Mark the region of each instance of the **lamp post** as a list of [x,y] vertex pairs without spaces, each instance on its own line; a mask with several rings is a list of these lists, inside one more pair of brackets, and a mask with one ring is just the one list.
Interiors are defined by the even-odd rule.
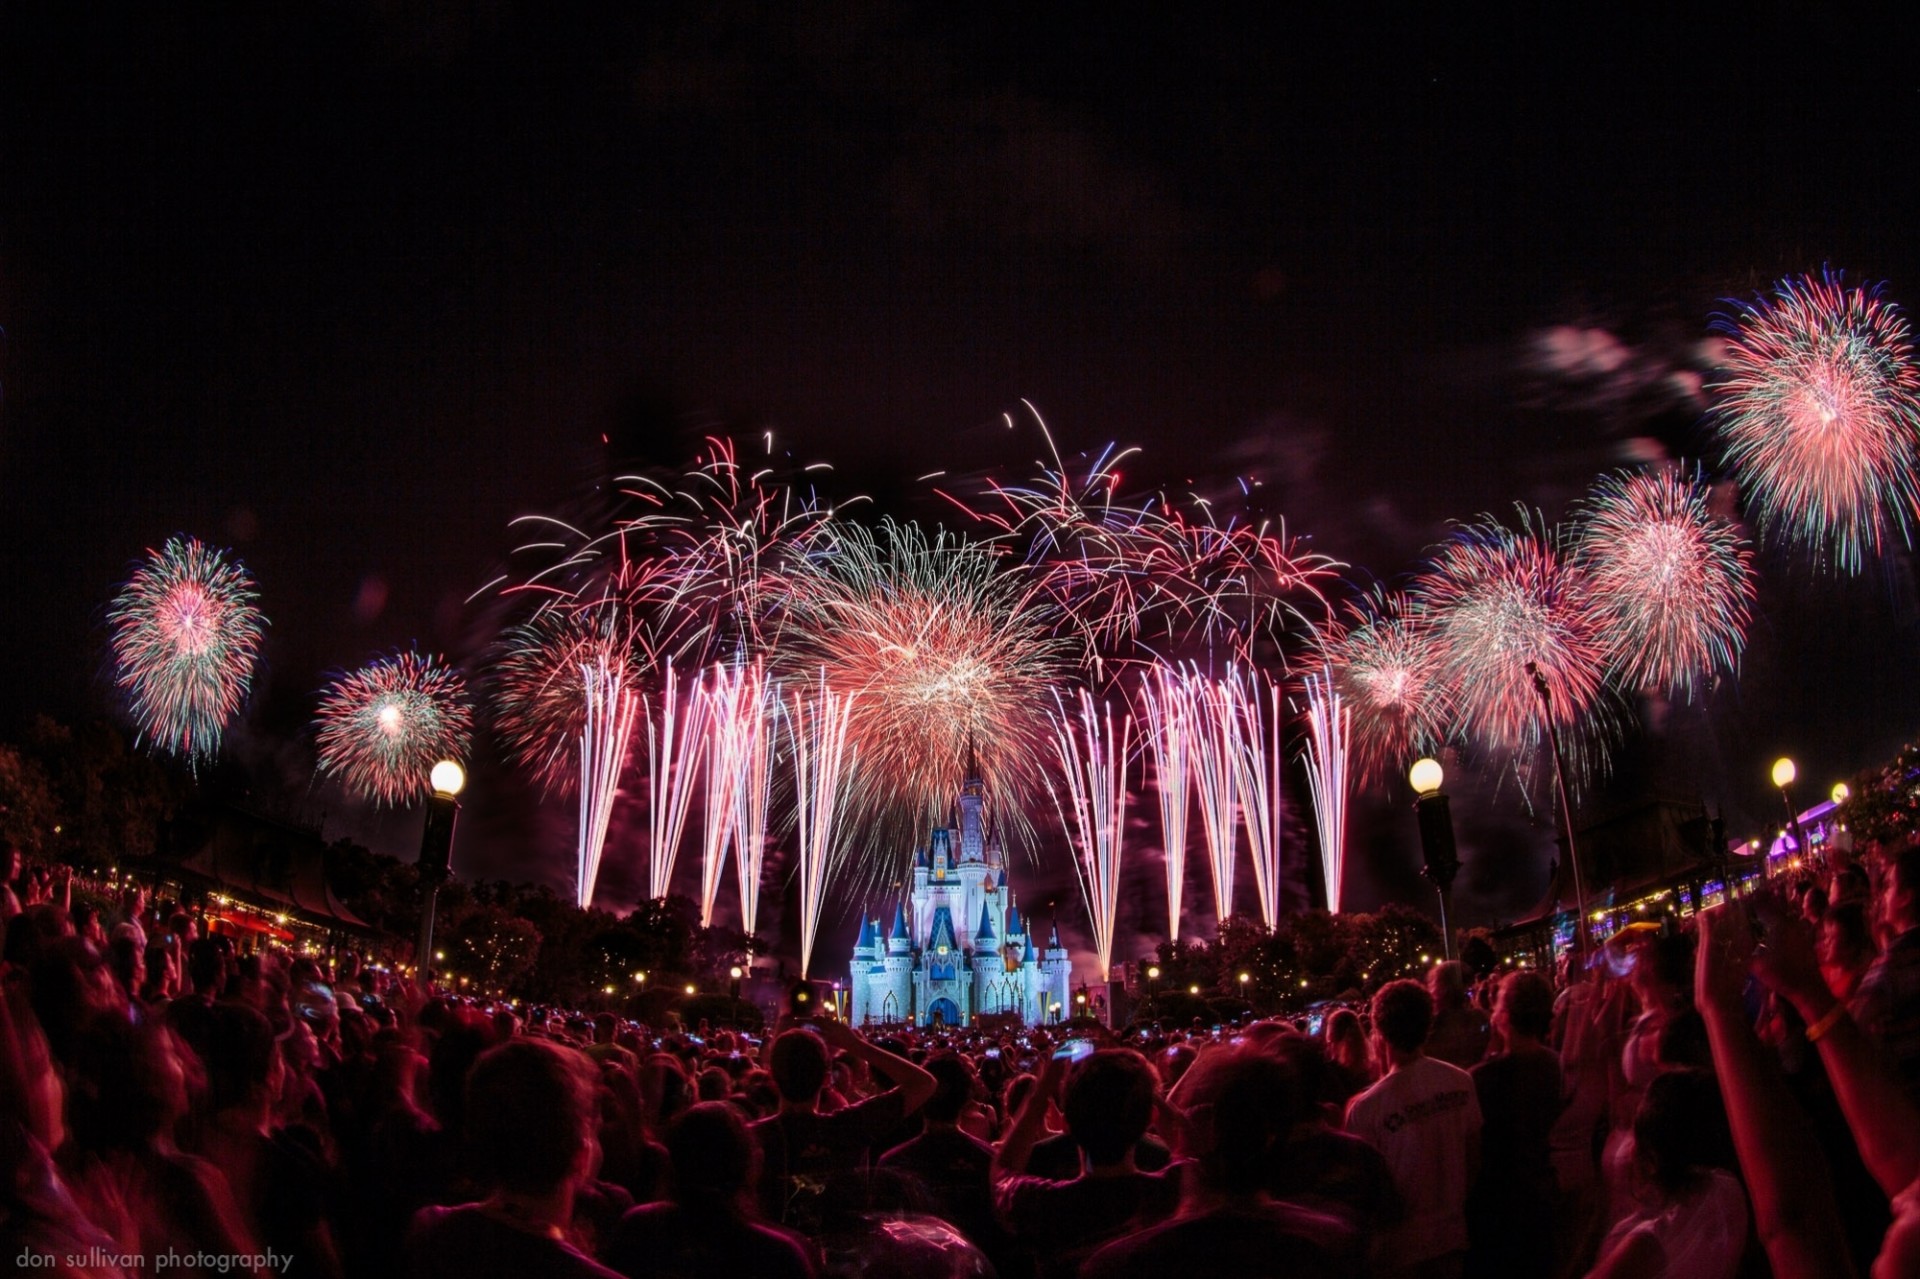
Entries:
[[1148,980],[1148,1007],[1156,1011],[1157,983],[1161,975],[1161,971],[1158,965],[1150,965],[1146,972]]
[[736,964],[731,966],[729,970],[730,986],[730,996],[736,1003],[740,999],[741,981],[743,974],[742,967]]
[[1565,763],[1557,723],[1553,714],[1549,684],[1535,661],[1530,660],[1525,665],[1541,704],[1543,721],[1553,756],[1557,796],[1562,815],[1567,860],[1573,876],[1575,895],[1575,926],[1573,934],[1575,961],[1571,968],[1570,980],[1578,980],[1584,971],[1588,945],[1588,926],[1583,879],[1576,849],[1570,793],[1567,785]]
[[1451,959],[1450,904],[1451,886],[1460,868],[1448,798],[1440,789],[1445,775],[1437,759],[1421,758],[1410,768],[1409,780],[1417,796],[1415,806],[1424,860],[1423,874],[1434,884],[1439,893],[1443,941],[1446,957]]
[[1796,854],[1805,858],[1809,852],[1796,809],[1790,794],[1790,788],[1797,776],[1797,766],[1791,758],[1783,756],[1774,762],[1771,771],[1771,779],[1780,792],[1789,818],[1789,827],[1794,841]]
[[454,760],[442,760],[433,765],[429,777],[432,794],[429,798],[418,866],[422,883],[424,900],[415,956],[415,980],[423,994],[429,987],[430,958],[435,955],[432,944],[438,890],[450,874],[451,846],[459,807],[457,797],[464,787],[466,776],[463,767]]

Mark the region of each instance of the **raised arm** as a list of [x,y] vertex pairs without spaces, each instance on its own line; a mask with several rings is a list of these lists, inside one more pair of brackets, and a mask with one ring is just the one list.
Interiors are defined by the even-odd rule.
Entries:
[[844,1023],[833,1019],[822,1019],[815,1022],[828,1044],[844,1051],[869,1068],[886,1077],[902,1094],[904,1113],[911,1114],[924,1105],[933,1095],[938,1084],[933,1075],[906,1058],[886,1051],[873,1044]]
[[1854,1274],[1831,1183],[1815,1135],[1772,1057],[1747,1021],[1740,994],[1753,941],[1746,918],[1731,906],[1697,915],[1700,932],[1696,963],[1696,1003],[1704,1019],[1740,1166],[1752,1201],[1756,1229],[1777,1279],[1840,1279]]
[[1811,932],[1798,914],[1778,909],[1766,910],[1767,940],[1755,953],[1754,971],[1762,981],[1793,1005],[1808,1026],[1807,1038],[1815,1044],[1867,1169],[1890,1200],[1920,1177],[1920,1114],[1878,1049],[1831,992],[1819,971]]
[[1059,1058],[1049,1058],[1026,1098],[1011,1130],[995,1149],[991,1174],[996,1182],[1024,1173],[1033,1148],[1043,1133],[1048,1109],[1058,1094],[1066,1073],[1067,1062]]

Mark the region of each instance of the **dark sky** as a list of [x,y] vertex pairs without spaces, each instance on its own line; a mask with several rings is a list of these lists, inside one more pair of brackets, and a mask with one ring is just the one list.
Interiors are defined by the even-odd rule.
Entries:
[[[1830,6],[1686,6],[1648,20],[1619,7],[1475,18],[1352,5],[1206,18],[1165,6],[825,5],[588,6],[340,3],[322,6],[9,6],[0,24],[0,504],[9,582],[0,723],[107,712],[102,607],[141,549],[183,530],[235,547],[261,584],[272,628],[257,694],[231,750],[263,779],[278,775],[337,829],[404,851],[418,816],[370,820],[306,785],[303,723],[324,673],[409,642],[468,655],[477,627],[460,602],[500,568],[514,515],[562,507],[615,464],[684,462],[707,430],[771,431],[797,462],[833,461],[842,486],[911,513],[915,475],[1028,462],[1041,446],[1000,419],[1026,397],[1069,446],[1142,445],[1141,479],[1223,489],[1235,474],[1262,477],[1267,505],[1326,552],[1384,578],[1406,571],[1452,520],[1526,501],[1555,514],[1636,438],[1697,456],[1706,322],[1724,299],[1828,262],[1920,304],[1913,235],[1920,80],[1913,33]],[[1912,730],[1914,613],[1905,557],[1853,582],[1824,583],[1787,558],[1762,557],[1766,579],[1745,681],[1626,764],[1674,770],[1739,825],[1771,819],[1764,764],[1785,748],[1820,780],[1875,763]],[[1460,797],[1468,922],[1524,910],[1545,882],[1538,826],[1491,788]],[[567,875],[572,817],[557,808],[535,818],[515,781],[481,760],[459,858],[481,873]],[[1360,819],[1360,901],[1419,892],[1402,796]]]

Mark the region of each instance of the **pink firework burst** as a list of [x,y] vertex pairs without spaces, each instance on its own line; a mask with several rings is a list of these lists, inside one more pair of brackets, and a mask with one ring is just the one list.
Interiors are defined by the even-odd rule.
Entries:
[[1602,619],[1583,573],[1562,554],[1560,537],[1523,510],[1520,529],[1513,531],[1490,520],[1458,531],[1412,588],[1412,597],[1430,615],[1442,679],[1454,706],[1458,730],[1494,752],[1531,756],[1543,736],[1542,708],[1532,671],[1537,670],[1546,683],[1555,722],[1562,728],[1578,772],[1592,772],[1609,718],[1604,704],[1607,649],[1602,638]]
[[1590,494],[1579,524],[1576,557],[1587,576],[1616,679],[1630,689],[1651,689],[1686,699],[1717,673],[1734,673],[1744,647],[1754,593],[1751,557],[1734,523],[1711,512],[1707,485],[1699,475],[1668,470],[1657,473],[1601,477]]
[[320,770],[376,804],[402,805],[427,793],[431,767],[441,759],[465,760],[471,739],[472,717],[463,678],[437,658],[409,652],[376,661],[331,683],[322,695],[317,720]]
[[109,610],[117,683],[127,694],[141,733],[163,750],[195,760],[213,756],[225,725],[244,701],[251,682],[264,626],[254,582],[237,562],[229,562],[226,553],[190,537],[174,537],[149,555],[116,597]]
[[1327,633],[1320,650],[1334,688],[1351,712],[1351,734],[1347,749],[1356,780],[1366,785],[1399,776],[1413,759],[1438,748],[1452,721],[1452,693],[1442,671],[1441,652],[1430,618],[1402,594],[1375,592],[1353,605],[1351,622]]
[[1728,336],[1713,415],[1728,467],[1740,484],[1761,531],[1854,573],[1890,536],[1909,542],[1919,495],[1914,476],[1920,457],[1920,374],[1915,371],[1906,318],[1877,288],[1846,287],[1835,273],[1781,280],[1771,298],[1743,305],[1715,325]]

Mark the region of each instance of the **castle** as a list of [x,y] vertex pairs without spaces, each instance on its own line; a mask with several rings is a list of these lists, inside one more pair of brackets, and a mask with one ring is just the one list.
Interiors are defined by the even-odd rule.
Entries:
[[850,1019],[854,1025],[909,1021],[917,1025],[966,1026],[982,1015],[1011,1014],[1031,1025],[1065,1018],[1068,1014],[1070,963],[1055,926],[1043,951],[1037,945],[1012,898],[1000,843],[986,827],[984,785],[972,766],[956,802],[956,824],[934,828],[927,844],[914,852],[912,887],[906,902],[895,904],[890,926],[866,916],[852,955]]

